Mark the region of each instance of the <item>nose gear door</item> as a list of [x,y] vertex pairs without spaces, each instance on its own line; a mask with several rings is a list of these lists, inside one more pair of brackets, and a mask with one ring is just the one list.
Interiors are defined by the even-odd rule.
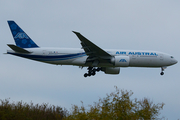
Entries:
[[164,56],[163,58],[163,54],[160,54],[160,60],[163,60]]

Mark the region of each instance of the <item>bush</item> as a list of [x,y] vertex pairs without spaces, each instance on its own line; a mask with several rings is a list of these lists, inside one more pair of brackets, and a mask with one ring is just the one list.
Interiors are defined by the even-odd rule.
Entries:
[[37,104],[35,105],[33,105],[32,101],[30,104],[24,103],[21,101],[20,101],[15,104],[14,102],[10,104],[9,101],[9,99],[4,99],[6,100],[0,100],[1,101],[0,110],[0,120],[62,120],[62,118],[66,116],[67,112],[67,111],[62,109],[62,108],[58,106],[56,107],[53,105],[49,105],[44,103],[41,105]]
[[99,101],[94,103],[94,105],[89,105],[89,109],[86,109],[83,105],[83,101],[81,107],[76,106],[78,105],[73,105],[72,110],[70,115],[65,118],[67,120],[127,120],[134,119],[132,120],[141,119],[156,119],[160,113],[160,110],[163,109],[164,103],[154,104],[153,103],[153,102],[146,98],[144,98],[141,100],[133,99],[132,101],[130,98],[133,94],[133,92],[131,91],[127,92],[129,91],[120,90],[116,87],[115,86],[116,91],[109,94],[104,98],[100,98]]
[[136,120],[157,119],[159,115],[161,110],[163,109],[164,103],[153,104],[153,102],[149,100],[151,99],[145,98],[139,100],[135,98],[136,99],[130,99],[134,92],[125,90],[120,90],[115,86],[116,91],[109,94],[108,95],[107,93],[105,98],[100,98],[98,102],[96,102],[92,105],[91,106],[90,104],[88,109],[84,107],[83,103],[82,101],[82,106],[78,107],[77,105],[73,105],[72,108],[71,112],[69,112],[64,108],[63,110],[61,107],[57,106],[51,105],[44,103],[40,105],[38,104],[33,105],[32,101],[30,104],[24,103],[20,101],[16,103],[9,103],[9,99],[1,100],[0,101],[0,120]]

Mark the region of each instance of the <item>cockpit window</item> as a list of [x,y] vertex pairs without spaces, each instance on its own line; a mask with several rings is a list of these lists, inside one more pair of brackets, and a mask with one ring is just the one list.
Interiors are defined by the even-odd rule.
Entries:
[[172,55],[171,58],[174,58]]

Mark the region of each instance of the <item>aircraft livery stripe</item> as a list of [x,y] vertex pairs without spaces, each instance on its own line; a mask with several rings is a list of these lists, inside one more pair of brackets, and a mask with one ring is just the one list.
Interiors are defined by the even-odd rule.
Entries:
[[9,52],[8,54],[12,54],[18,56],[31,59],[41,61],[54,61],[61,60],[65,60],[81,57],[86,56],[86,54],[84,53],[71,54],[65,55],[57,55],[51,56],[37,55],[29,55],[25,54],[13,53]]

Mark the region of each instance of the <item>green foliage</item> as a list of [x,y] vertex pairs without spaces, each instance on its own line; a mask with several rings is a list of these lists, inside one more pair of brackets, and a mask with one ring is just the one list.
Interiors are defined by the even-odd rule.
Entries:
[[32,101],[30,104],[24,103],[21,101],[17,102],[16,104],[14,103],[9,104],[9,99],[4,99],[6,100],[0,100],[1,101],[0,110],[0,120],[62,120],[62,119],[67,113],[67,111],[62,109],[62,108],[58,106],[56,107],[53,105],[44,104],[44,103],[41,105],[37,105],[39,104],[33,105]]
[[41,105],[35,104],[34,106],[32,102],[30,104],[24,103],[20,101],[16,103],[9,103],[9,99],[1,100],[0,101],[0,120],[143,120],[156,119],[159,115],[161,110],[163,109],[164,103],[154,104],[153,103],[153,102],[146,98],[144,98],[141,100],[134,99],[130,99],[134,92],[125,90],[120,90],[116,87],[115,86],[116,91],[109,94],[107,94],[105,98],[100,98],[98,102],[96,102],[92,105],[91,106],[90,104],[88,109],[84,107],[83,103],[82,101],[82,106],[78,107],[77,105],[73,105],[72,107],[72,111],[69,113],[65,108],[64,110],[60,107],[59,106],[49,105],[44,103]]
[[109,94],[104,98],[100,98],[99,101],[94,103],[94,105],[90,105],[88,111],[83,105],[83,101],[81,107],[79,107],[76,105],[75,104],[72,108],[72,113],[65,118],[65,120],[129,120],[131,119],[136,120],[152,119],[156,119],[160,113],[159,112],[162,108],[163,110],[164,103],[157,104],[153,104],[153,102],[146,98],[145,98],[141,100],[133,99],[132,101],[130,98],[133,94],[133,92],[131,91],[127,92],[129,91],[119,90],[116,86],[116,91]]

